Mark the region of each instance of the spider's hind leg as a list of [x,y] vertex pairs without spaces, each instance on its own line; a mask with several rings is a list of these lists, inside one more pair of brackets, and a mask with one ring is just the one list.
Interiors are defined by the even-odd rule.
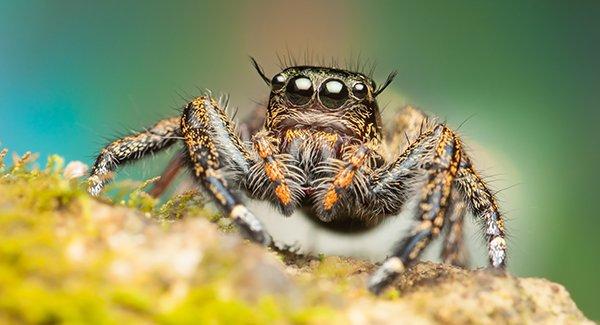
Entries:
[[185,166],[185,155],[183,152],[179,152],[170,160],[167,166],[163,171],[158,181],[154,183],[148,194],[156,198],[161,196],[175,179],[181,169],[181,168]]
[[180,136],[180,117],[172,117],[160,121],[150,128],[144,131],[131,135],[122,138],[112,142],[105,147],[97,158],[92,168],[91,174],[88,180],[89,184],[88,190],[90,194],[95,196],[99,194],[106,183],[111,180],[114,170],[119,166],[131,161],[139,159],[150,153],[154,153],[164,149],[175,143]]
[[242,140],[246,142],[250,142],[253,135],[257,133],[263,127],[264,123],[265,117],[267,113],[266,105],[257,104],[251,111],[238,125],[239,134]]
[[406,148],[419,137],[422,133],[426,131],[431,127],[430,122],[432,122],[428,115],[419,109],[412,106],[405,106],[395,113],[392,119],[393,123],[386,130],[385,136],[387,148],[392,149],[391,154],[395,157],[399,156],[402,152]]
[[448,207],[446,224],[444,228],[443,244],[441,254],[442,262],[449,264],[462,267],[467,267],[469,264],[469,256],[464,237],[464,225],[467,206],[460,190],[455,184],[452,189],[450,200]]
[[471,213],[484,224],[484,233],[488,243],[488,256],[490,265],[495,268],[502,269],[506,268],[506,261],[507,257],[506,252],[507,248],[504,221],[502,214],[500,213],[496,199],[481,177],[475,171],[469,158],[463,153],[459,167],[456,180]]

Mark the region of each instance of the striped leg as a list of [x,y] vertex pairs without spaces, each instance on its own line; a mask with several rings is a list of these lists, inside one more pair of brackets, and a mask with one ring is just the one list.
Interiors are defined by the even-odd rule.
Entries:
[[480,176],[475,172],[469,159],[466,155],[463,155],[457,175],[456,181],[473,215],[484,222],[485,226],[485,234],[488,244],[488,251],[489,261],[492,267],[503,269],[506,265],[506,246],[504,220],[500,212],[495,198]]
[[[148,193],[154,197],[160,197],[167,189],[175,179],[180,170],[186,165],[185,155],[179,154],[174,156],[162,172],[159,180],[155,183],[154,183],[152,188]],[[239,136],[243,142],[249,142],[253,134],[254,134],[261,128],[264,123],[264,117],[266,113],[266,107],[263,105],[258,105],[252,110],[251,114],[240,123],[237,126]]]
[[417,208],[418,223],[413,228],[408,237],[402,240],[392,254],[369,280],[369,289],[377,294],[395,279],[397,275],[403,271],[405,267],[413,264],[430,242],[439,235],[444,225],[453,182],[456,175],[461,157],[460,145],[452,132],[444,126],[437,126],[434,131],[439,132],[439,140],[434,150],[430,163],[425,164],[427,178],[426,183],[420,195],[420,202]]
[[279,153],[278,139],[265,132],[260,131],[252,139],[255,150],[258,154],[259,162],[252,167],[246,179],[247,188],[253,197],[263,200],[268,200],[276,203],[284,215],[291,215],[294,209],[296,208],[303,193],[301,186],[304,182],[305,177],[303,171],[297,167],[297,164],[291,155]]
[[271,238],[260,222],[242,203],[232,192],[228,183],[228,179],[234,182],[236,178],[230,178],[226,179],[226,175],[237,170],[243,173],[247,173],[250,161],[249,156],[235,132],[232,124],[223,110],[218,106],[217,102],[208,97],[199,97],[191,102],[184,110],[181,122],[181,129],[191,164],[192,173],[197,181],[213,199],[216,204],[226,215],[230,217],[244,235],[252,241],[266,245],[270,244]]
[[332,176],[322,178],[325,180],[317,186],[317,192],[315,196],[319,198],[317,209],[317,216],[322,220],[326,222],[331,221],[333,217],[340,214],[340,209],[347,208],[353,205],[357,197],[360,202],[364,199],[367,189],[367,183],[363,167],[368,164],[368,160],[373,158],[373,153],[376,148],[375,143],[366,143],[345,152],[341,161],[329,161],[326,165],[318,167],[320,171],[328,174]]
[[469,258],[466,245],[464,241],[464,219],[466,212],[467,206],[460,190],[461,189],[457,187],[455,179],[455,184],[452,189],[450,201],[447,214],[448,216],[445,228],[444,239],[441,256],[443,262],[449,264],[464,267],[468,266],[469,262]]
[[147,154],[156,152],[166,148],[174,143],[180,136],[180,117],[174,117],[166,119],[160,121],[150,128],[144,131],[117,140],[107,145],[101,152],[94,164],[88,181],[89,185],[88,190],[90,194],[95,196],[99,194],[106,183],[112,179],[113,173],[118,166],[134,160],[140,159]]
[[[446,263],[463,266],[467,265],[469,260],[464,241],[464,217],[468,208],[477,217],[483,218],[486,227],[485,231],[489,245],[489,253],[491,266],[496,259],[496,265],[500,267],[505,265],[506,247],[504,236],[503,218],[498,211],[495,199],[480,177],[473,170],[467,156],[463,150],[460,165],[452,192],[451,202],[448,208],[448,223],[442,251],[442,260]],[[427,115],[417,109],[407,106],[402,109],[394,118],[393,127],[388,135],[390,148],[402,147],[406,141],[410,141],[422,133],[423,125],[428,123]]]
[[395,114],[392,120],[393,122],[386,136],[388,147],[393,149],[396,155],[400,154],[399,150],[405,149],[409,144],[420,136],[427,128],[431,122],[429,117],[422,111],[411,106],[405,106]]

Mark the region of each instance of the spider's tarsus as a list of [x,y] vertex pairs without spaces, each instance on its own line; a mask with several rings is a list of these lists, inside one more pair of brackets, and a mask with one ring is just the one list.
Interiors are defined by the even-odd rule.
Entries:
[[242,204],[234,206],[230,213],[230,217],[238,227],[244,236],[254,242],[267,246],[271,244],[272,240],[271,236],[264,230],[264,227],[260,221],[244,206]]
[[399,257],[391,257],[384,262],[374,273],[369,279],[368,284],[368,288],[373,294],[378,295],[389,285],[394,281],[397,275],[404,271],[404,264]]

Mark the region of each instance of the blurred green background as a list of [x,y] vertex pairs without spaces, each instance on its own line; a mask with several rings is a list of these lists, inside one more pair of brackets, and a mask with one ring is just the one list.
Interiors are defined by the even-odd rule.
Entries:
[[[276,54],[292,53],[302,57],[307,49],[315,54],[342,59],[358,53],[377,62],[376,78],[382,81],[390,70],[398,68],[399,76],[382,102],[390,109],[409,102],[446,119],[454,128],[470,117],[460,131],[471,145],[473,155],[489,156],[482,173],[489,176],[495,189],[507,188],[500,195],[512,231],[510,271],[521,276],[546,277],[565,285],[588,317],[599,320],[600,220],[597,211],[600,111],[600,1],[551,3],[514,1],[500,3],[467,1],[403,3],[395,1],[346,1],[158,2],[106,1],[92,6],[80,1],[0,1],[0,145],[21,153],[29,149],[44,156],[53,153],[88,162],[107,139],[148,125],[161,117],[173,115],[187,97],[199,94],[203,88],[231,94],[232,103],[242,112],[264,98],[268,89],[250,67],[247,55],[254,55],[271,75],[278,71]],[[141,163],[142,177],[155,175],[162,168],[161,164]],[[130,167],[124,176],[138,175]]]

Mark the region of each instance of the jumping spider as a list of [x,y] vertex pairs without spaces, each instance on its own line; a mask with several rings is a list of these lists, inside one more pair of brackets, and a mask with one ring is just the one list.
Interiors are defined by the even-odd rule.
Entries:
[[270,87],[270,95],[262,125],[248,123],[243,126],[253,136],[245,141],[221,104],[209,95],[196,98],[184,107],[182,115],[162,120],[147,130],[116,140],[105,147],[95,161],[89,181],[89,193],[97,196],[119,165],[167,148],[181,139],[185,148],[170,164],[158,189],[154,194],[160,194],[180,166],[187,164],[195,180],[248,239],[263,245],[272,245],[272,239],[260,222],[236,195],[235,191],[245,191],[249,198],[271,201],[285,216],[300,208],[306,210],[315,219],[334,228],[350,227],[368,229],[401,212],[410,198],[416,198],[416,223],[406,238],[401,239],[392,253],[369,280],[369,290],[378,294],[407,267],[414,263],[430,242],[445,230],[442,258],[447,263],[460,264],[463,244],[463,220],[467,209],[483,222],[488,246],[489,262],[493,268],[504,269],[506,260],[506,248],[504,222],[492,193],[474,170],[458,136],[443,123],[437,123],[419,110],[408,107],[397,113],[391,130],[384,132],[376,98],[393,80],[395,73],[391,74],[380,88],[365,74],[336,68],[312,66],[289,66],[272,78],[267,77],[259,65],[252,59],[258,74]]

